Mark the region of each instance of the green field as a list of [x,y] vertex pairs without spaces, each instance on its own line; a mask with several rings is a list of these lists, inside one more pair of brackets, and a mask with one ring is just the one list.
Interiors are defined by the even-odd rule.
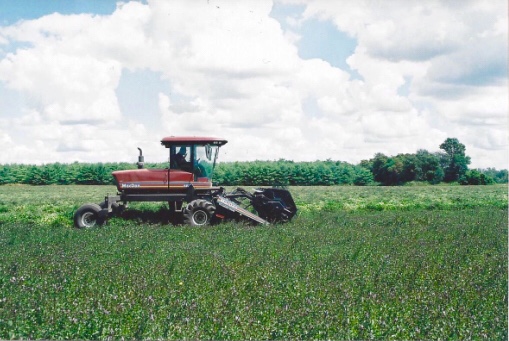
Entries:
[[508,311],[507,261],[508,237],[507,185],[480,186],[352,187],[290,187],[300,213],[290,224],[272,226],[254,226],[231,223],[199,228],[168,225],[167,206],[153,203],[133,204],[124,218],[112,218],[106,226],[79,231],[71,226],[74,209],[86,202],[100,202],[107,193],[113,194],[116,188],[108,186],[44,186],[0,185],[0,339],[358,339],[473,339],[506,340]]

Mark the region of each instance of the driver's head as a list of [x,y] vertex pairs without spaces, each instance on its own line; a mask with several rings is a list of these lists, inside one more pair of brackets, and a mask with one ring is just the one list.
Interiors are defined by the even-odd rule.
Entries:
[[186,149],[185,147],[181,147],[178,153],[179,154],[183,156],[187,154]]

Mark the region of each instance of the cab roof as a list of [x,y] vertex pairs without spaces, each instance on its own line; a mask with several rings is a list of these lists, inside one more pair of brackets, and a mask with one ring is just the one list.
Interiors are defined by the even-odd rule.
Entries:
[[201,137],[191,136],[193,137],[188,136],[180,137],[171,136],[169,137],[165,137],[161,140],[161,144],[168,148],[173,145],[204,145],[209,144],[218,146],[222,146],[228,142],[227,140],[221,138],[211,137]]

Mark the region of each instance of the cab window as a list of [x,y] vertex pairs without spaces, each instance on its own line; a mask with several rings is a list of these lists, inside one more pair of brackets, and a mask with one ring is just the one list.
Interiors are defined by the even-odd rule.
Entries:
[[191,159],[192,155],[190,146],[172,146],[170,149],[170,168],[173,169],[192,170],[192,164]]

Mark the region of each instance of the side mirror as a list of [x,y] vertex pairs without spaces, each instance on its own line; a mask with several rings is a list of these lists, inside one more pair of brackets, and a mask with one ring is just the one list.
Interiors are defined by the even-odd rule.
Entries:
[[206,157],[209,161],[211,160],[212,152],[212,148],[209,144],[205,145],[205,149]]

